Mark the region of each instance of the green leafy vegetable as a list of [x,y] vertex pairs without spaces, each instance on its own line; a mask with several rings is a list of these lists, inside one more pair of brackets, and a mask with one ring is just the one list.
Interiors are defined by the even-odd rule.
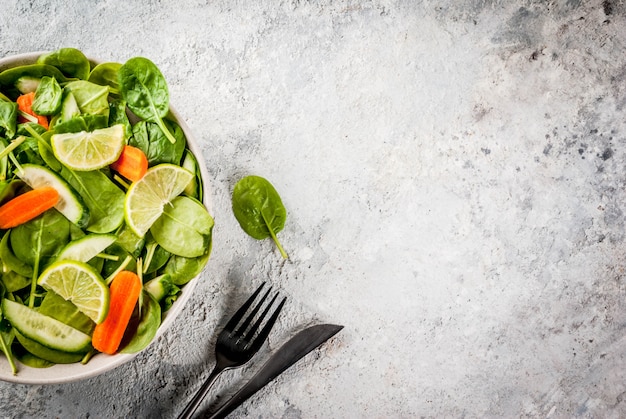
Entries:
[[128,326],[121,344],[122,348],[120,352],[125,353],[135,353],[140,351],[146,347],[154,338],[161,323],[161,308],[159,304],[146,290],[142,291],[140,310],[136,310]]
[[166,81],[158,67],[151,61],[142,57],[136,57],[128,60],[118,71],[118,79],[122,96],[130,110],[139,117],[147,121],[157,123],[170,142],[175,143],[176,139],[169,131],[162,120],[169,113],[169,92]]
[[202,256],[207,250],[210,242],[213,225],[213,220],[200,202],[192,198],[184,196],[178,196],[172,200],[171,205],[166,206],[164,212],[153,225],[150,230],[157,243],[169,252],[179,256],[190,258]]
[[288,258],[276,236],[283,228],[286,220],[286,210],[279,195],[270,182],[263,178],[258,176],[247,176],[240,180],[235,186],[232,198],[232,208],[235,216],[240,225],[245,232],[252,237],[259,240],[271,237],[276,244],[283,258]]
[[18,105],[14,102],[10,102],[0,101],[0,134],[2,134],[7,138],[12,138],[16,134],[17,120],[17,113]]
[[61,48],[59,50],[44,54],[39,57],[37,61],[38,64],[46,64],[57,68],[66,76],[70,78],[77,78],[85,81],[89,76],[90,68],[89,62],[85,55],[80,50],[73,48]]
[[79,80],[68,83],[64,89],[72,93],[73,96],[79,109],[82,114],[99,115],[109,116],[109,109],[108,96],[109,90],[107,86],[102,86],[83,80]]
[[115,95],[119,95],[118,71],[122,64],[113,62],[99,64],[94,67],[89,75],[88,81],[103,86],[109,86],[111,94]]
[[62,102],[62,90],[58,82],[53,77],[43,76],[37,88],[32,106],[32,110],[39,115],[54,115],[60,110]]
[[150,166],[162,163],[170,163],[179,165],[182,159],[186,144],[186,140],[181,128],[175,123],[168,120],[164,120],[164,124],[173,134],[176,139],[174,143],[170,142],[165,134],[156,123],[142,121],[136,124],[133,128],[133,135],[128,144],[141,149],[147,157]]

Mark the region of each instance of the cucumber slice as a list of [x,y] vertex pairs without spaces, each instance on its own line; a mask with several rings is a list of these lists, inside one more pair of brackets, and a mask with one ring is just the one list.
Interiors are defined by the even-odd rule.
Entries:
[[181,166],[189,171],[194,174],[194,178],[188,184],[184,191],[186,195],[196,198],[202,202],[202,197],[200,196],[199,171],[199,167],[197,161],[191,152],[186,152],[183,162]]
[[89,350],[91,343],[91,337],[88,335],[61,322],[51,317],[42,314],[33,309],[21,304],[7,299],[3,299],[2,304],[2,312],[5,317],[17,331],[27,338],[32,340],[46,347],[60,351],[72,353],[85,352]]
[[62,178],[50,169],[42,166],[31,164],[22,164],[22,170],[17,173],[19,177],[33,189],[45,186],[50,186],[56,189],[59,194],[59,200],[55,208],[71,222],[82,228],[87,226],[89,219],[89,210],[78,193]]
[[86,263],[103,251],[117,240],[117,236],[110,234],[89,234],[81,238],[70,242],[60,252],[56,260],[72,260]]

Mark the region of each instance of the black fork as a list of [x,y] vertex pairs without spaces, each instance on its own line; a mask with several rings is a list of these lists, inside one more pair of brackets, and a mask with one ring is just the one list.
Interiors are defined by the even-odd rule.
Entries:
[[[192,417],[194,413],[205,397],[218,375],[225,370],[242,366],[249,361],[264,343],[276,321],[287,297],[282,299],[264,326],[260,328],[264,320],[278,296],[277,292],[259,316],[258,313],[270,294],[271,288],[267,290],[261,299],[242,322],[244,316],[266,283],[262,283],[252,295],[239,309],[232,317],[218,336],[215,350],[216,364],[213,370],[184,411],[179,415],[179,419]],[[256,316],[256,322],[252,323]]]

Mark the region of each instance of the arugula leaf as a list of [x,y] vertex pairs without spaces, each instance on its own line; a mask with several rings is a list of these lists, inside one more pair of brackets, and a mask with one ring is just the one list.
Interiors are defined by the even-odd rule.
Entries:
[[240,180],[235,186],[232,199],[232,209],[237,220],[244,231],[252,237],[259,240],[271,237],[277,246],[284,259],[288,257],[275,235],[283,229],[286,219],[286,210],[279,195],[270,182],[263,178],[258,176],[247,176]]

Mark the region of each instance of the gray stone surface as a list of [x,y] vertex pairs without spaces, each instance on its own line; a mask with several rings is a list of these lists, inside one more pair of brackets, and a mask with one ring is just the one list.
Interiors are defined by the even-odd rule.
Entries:
[[[626,5],[618,0],[490,1],[229,1],[3,0],[0,16],[0,56],[72,45],[99,59],[121,61],[140,54],[155,61],[169,81],[172,102],[200,140],[211,178],[216,226],[213,256],[196,293],[174,327],[132,362],[102,376],[77,383],[41,387],[0,383],[0,417],[173,418],[212,365],[213,340],[224,319],[260,279],[267,279],[289,296],[288,310],[258,361],[243,369],[225,373],[213,392],[224,397],[258,368],[260,361],[295,331],[310,323],[325,321],[346,325],[338,337],[290,370],[234,413],[233,417],[293,418],[418,417],[622,417],[626,415],[625,267],[626,153]],[[291,258],[283,262],[270,241],[256,242],[242,232],[230,210],[230,195],[236,180],[251,173],[273,181],[290,214],[281,239]]]

